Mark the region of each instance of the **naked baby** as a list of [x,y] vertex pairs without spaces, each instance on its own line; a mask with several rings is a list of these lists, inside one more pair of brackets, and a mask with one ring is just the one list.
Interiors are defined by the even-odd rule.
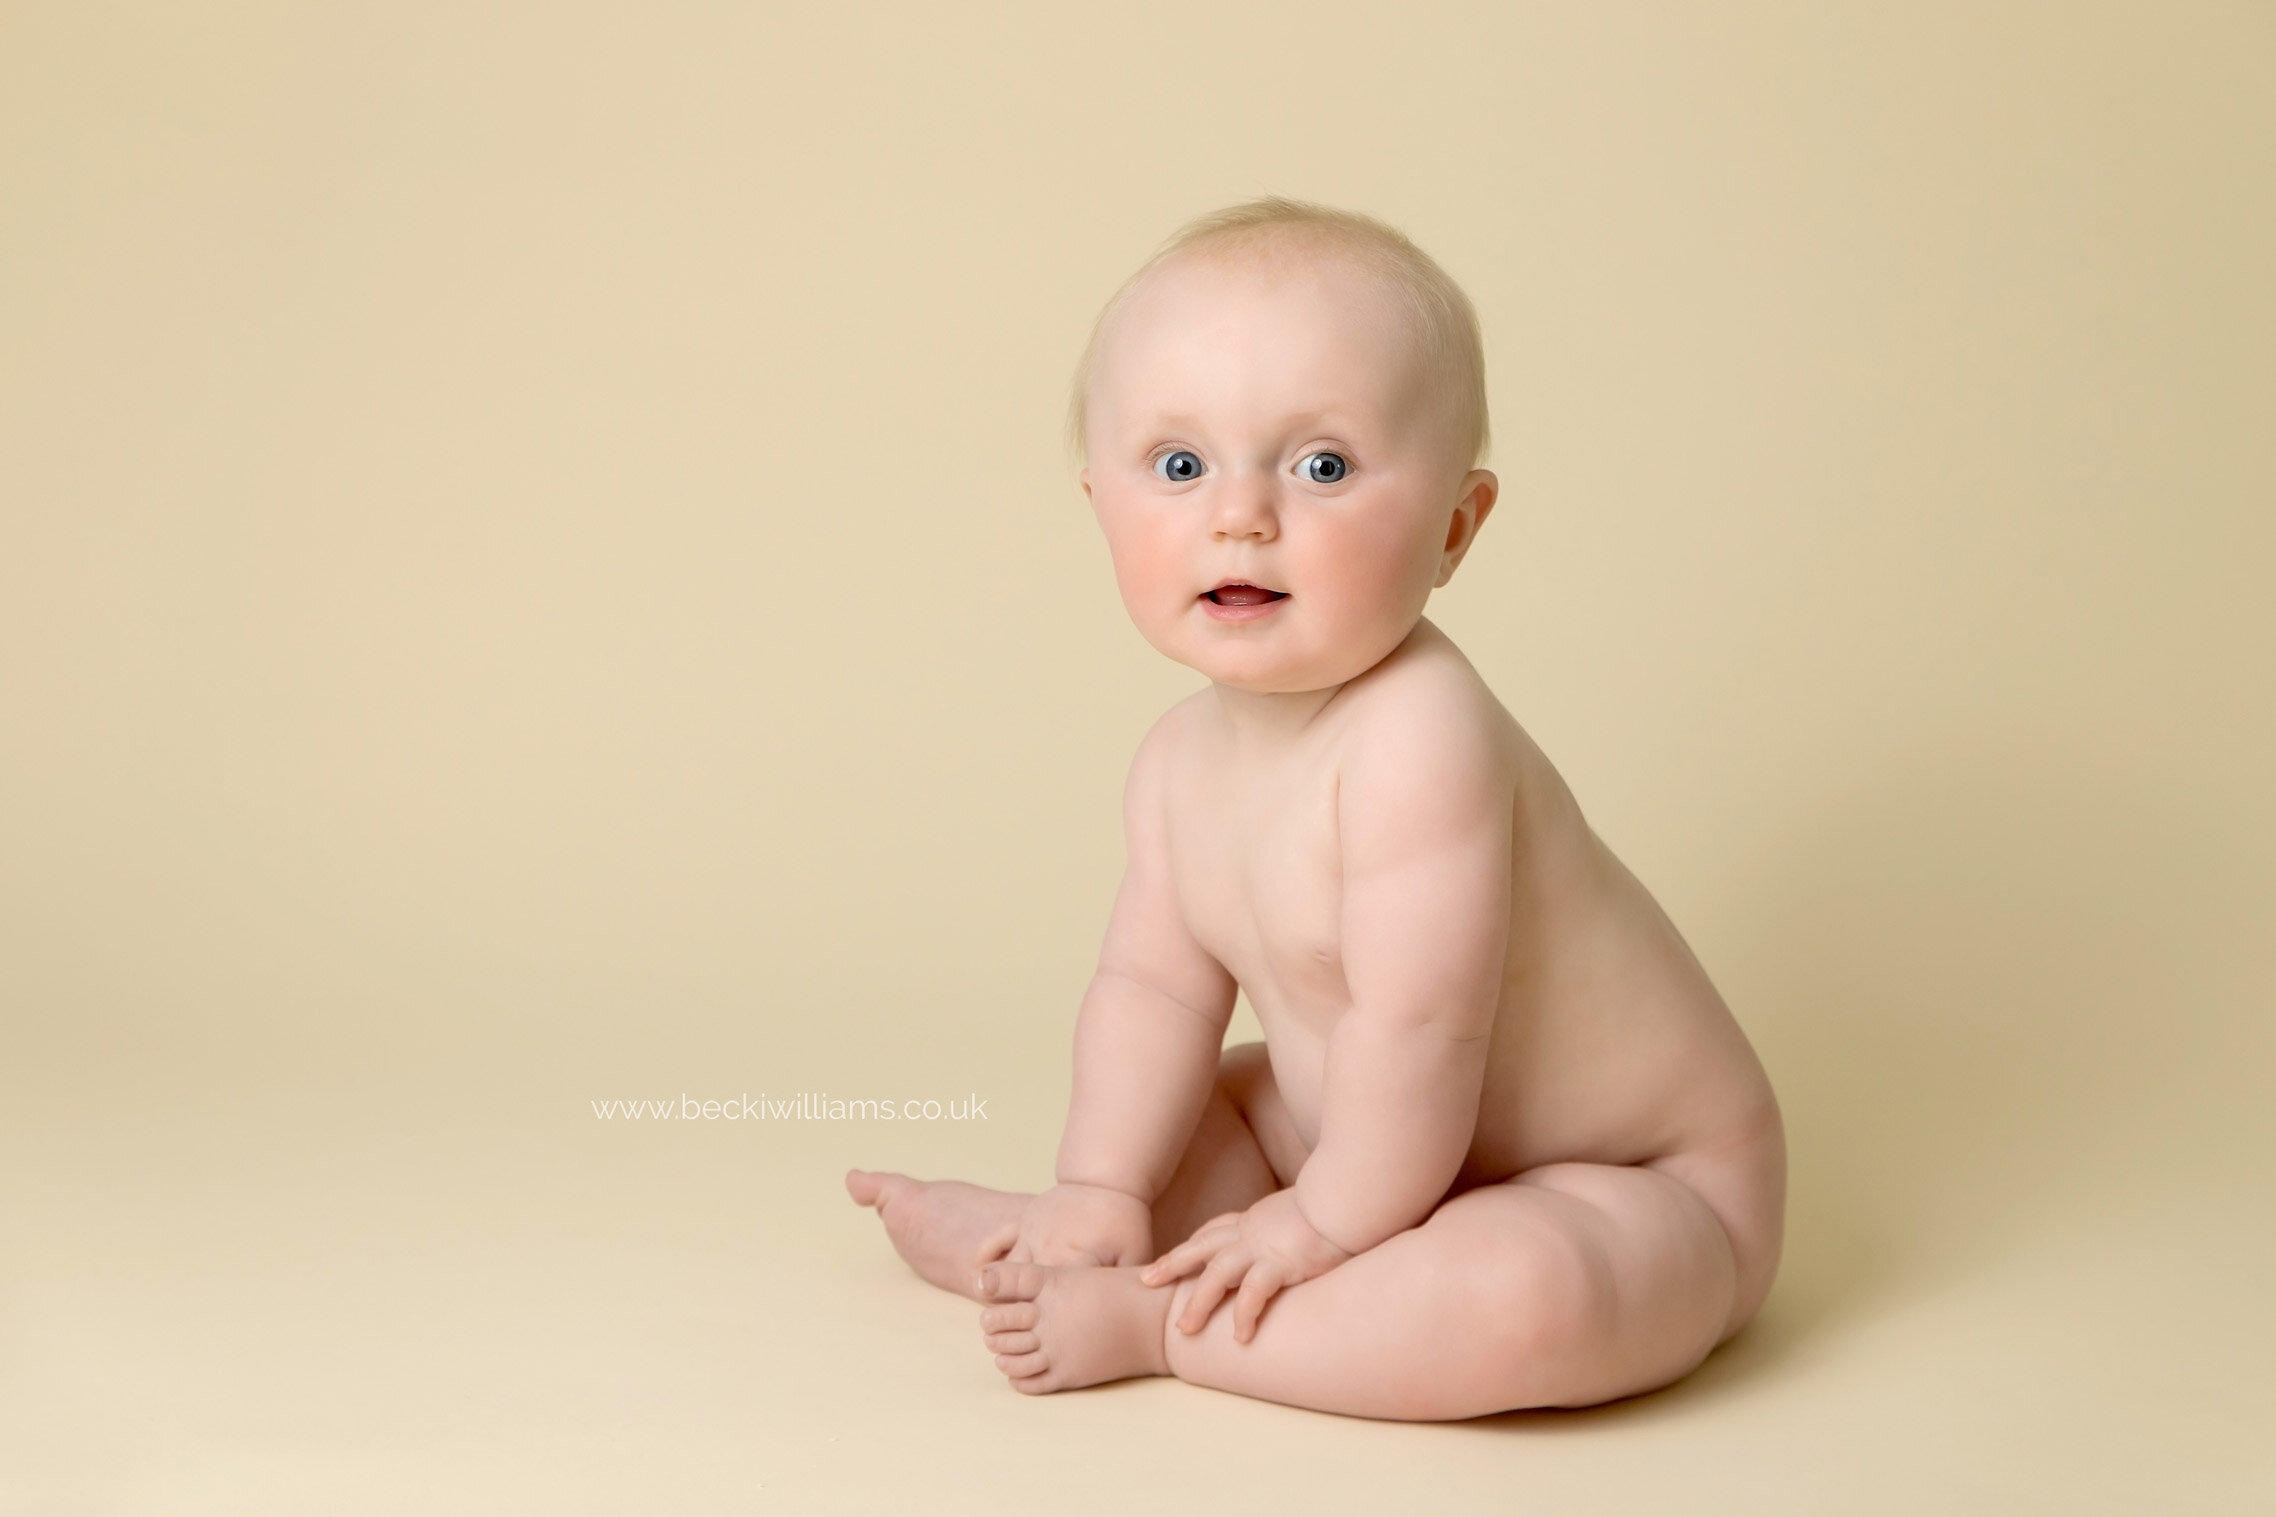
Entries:
[[[1127,868],[1074,1030],[1073,1094],[1051,1189],[1030,1196],[855,1170],[846,1183],[923,1277],[981,1302],[981,1333],[1014,1388],[1033,1393],[1158,1374],[1294,1405],[1381,1418],[1439,1419],[1612,1400],[1677,1380],[1750,1319],[1767,1293],[1780,1255],[1786,1162],[1778,1106],[1748,1042],[1667,916],[1589,828],[1564,782],[1423,608],[1455,572],[1493,508],[1480,337],[1469,301],[1427,254],[1371,218],[1268,199],[1195,222],[1131,280],[1101,316],[1075,392],[1083,477],[1128,612],[1151,645],[1210,681],[1162,716],[1136,752],[1124,794]],[[1221,1046],[1242,987],[1266,1033],[1263,1045]]]

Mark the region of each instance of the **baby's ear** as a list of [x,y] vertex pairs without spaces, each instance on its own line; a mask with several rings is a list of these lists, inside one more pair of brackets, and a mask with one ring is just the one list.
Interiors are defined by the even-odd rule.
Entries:
[[1451,580],[1456,569],[1475,541],[1477,533],[1491,513],[1499,494],[1498,480],[1492,472],[1480,469],[1470,471],[1465,477],[1462,491],[1448,524],[1448,535],[1442,551],[1441,569],[1433,587],[1442,587]]
[[1499,497],[1499,479],[1491,470],[1473,469],[1464,478],[1462,500],[1475,508],[1472,530],[1473,536],[1491,512]]

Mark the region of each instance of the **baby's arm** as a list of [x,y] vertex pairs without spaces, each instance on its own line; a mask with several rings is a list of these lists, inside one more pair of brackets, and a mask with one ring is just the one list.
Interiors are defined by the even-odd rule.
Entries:
[[1175,1171],[1210,1094],[1236,990],[1232,976],[1190,935],[1178,904],[1169,869],[1164,768],[1174,717],[1156,725],[1133,759],[1124,799],[1127,864],[1093,978],[1082,1002],[1075,1029],[1073,1090],[1056,1166],[1057,1186],[1037,1197],[1026,1209],[1009,1256],[1041,1262],[1137,1263],[1151,1257],[1150,1207]]
[[1181,1329],[1197,1333],[1220,1300],[1236,1287],[1235,1336],[1245,1342],[1271,1294],[1316,1275],[1425,1219],[1455,1179],[1473,1136],[1508,938],[1512,784],[1492,738],[1451,715],[1382,723],[1345,764],[1337,808],[1343,855],[1342,951],[1350,1004],[1326,1042],[1318,1142],[1293,1186],[1235,1218],[1217,1219],[1156,1265],[1147,1278],[1157,1284],[1207,1264],[1180,1318]]
[[1343,958],[1351,1004],[1326,1044],[1320,1139],[1294,1187],[1298,1207],[1317,1230],[1346,1251],[1359,1253],[1426,1218],[1453,1182],[1473,1138],[1494,1015],[1500,996],[1509,924],[1512,786],[1492,745],[1464,731],[1432,731],[1419,725],[1389,733],[1347,771],[1338,808],[1344,841]]

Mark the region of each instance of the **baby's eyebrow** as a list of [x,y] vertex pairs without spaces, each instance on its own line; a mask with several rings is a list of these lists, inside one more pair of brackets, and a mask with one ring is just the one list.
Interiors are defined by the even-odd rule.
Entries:
[[[1290,413],[1263,428],[1264,434],[1272,438],[1276,448],[1284,448],[1309,439],[1332,436],[1345,437],[1355,435],[1355,418],[1329,409]],[[1222,424],[1222,417],[1213,423],[1209,413],[1190,411],[1157,413],[1145,419],[1142,431],[1162,441],[1188,438]]]
[[1177,412],[1173,413],[1163,413],[1147,418],[1144,428],[1150,432],[1168,434],[1172,433],[1189,434],[1201,430],[1207,423],[1202,413]]

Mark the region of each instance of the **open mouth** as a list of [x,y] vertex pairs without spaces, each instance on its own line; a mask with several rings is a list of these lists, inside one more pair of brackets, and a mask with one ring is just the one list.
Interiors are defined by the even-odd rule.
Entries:
[[1221,606],[1234,607],[1257,606],[1287,598],[1287,592],[1275,591],[1243,582],[1228,582],[1205,594],[1205,598]]

